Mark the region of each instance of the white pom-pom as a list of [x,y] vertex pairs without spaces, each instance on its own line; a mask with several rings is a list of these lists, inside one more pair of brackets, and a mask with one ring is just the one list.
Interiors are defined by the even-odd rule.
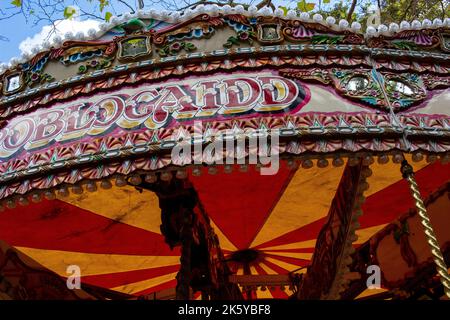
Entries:
[[34,55],[38,54],[41,50],[40,46],[38,45],[36,46],[35,46],[31,49],[31,53]]
[[[149,18],[153,18],[157,15],[157,11],[154,9],[150,9],[147,14],[148,19]],[[188,9],[184,11],[185,15],[187,12],[191,12],[191,9]]]
[[386,25],[382,24],[378,26],[378,31],[379,33],[383,33],[388,31],[388,27]]
[[345,29],[348,28],[349,24],[349,22],[347,20],[343,19],[342,18],[339,22],[339,26],[341,29]]
[[232,12],[232,7],[229,5],[224,5],[222,8],[223,12],[226,14],[231,14]]
[[400,28],[398,24],[394,23],[391,23],[389,26],[389,31],[394,33],[399,31]]
[[84,40],[85,36],[84,32],[80,32],[82,31],[78,32],[77,32],[75,36],[76,39],[79,40]]
[[90,38],[94,38],[96,34],[97,30],[93,28],[90,28],[87,33]]
[[331,26],[335,25],[336,21],[336,19],[335,18],[330,16],[331,17],[327,17],[326,19],[326,23]]
[[360,30],[361,30],[362,27],[360,23],[358,22],[353,22],[351,26],[351,29],[356,32]]
[[422,27],[427,28],[431,27],[432,26],[432,22],[428,19],[424,19],[422,22]]
[[244,13],[245,12],[245,8],[241,5],[237,5],[235,8],[235,11],[240,14]]
[[[192,17],[194,14],[194,12],[190,9],[186,9],[183,13],[183,17],[184,19],[188,19]],[[157,14],[155,13],[153,16],[154,16]]]
[[252,7],[251,5],[248,9],[248,11],[251,16],[255,16],[258,11],[257,7],[252,5]]
[[317,13],[313,15],[313,21],[317,23],[319,23],[323,21],[323,16],[320,14]]
[[50,42],[46,40],[42,43],[43,50],[44,49],[49,49],[51,46]]
[[65,33],[64,38],[67,40],[72,40],[74,38],[74,34],[73,33],[69,31],[70,32]]
[[200,5],[197,5],[195,9],[197,13],[204,13],[205,11],[205,6],[202,4],[198,4]]
[[144,18],[145,14],[145,11],[141,9],[140,8],[137,12],[137,17],[140,18]]
[[291,19],[295,19],[297,16],[297,14],[295,10],[289,10],[287,13],[287,18]]
[[284,15],[284,11],[281,9],[277,8],[274,13],[275,15],[275,16],[279,17],[283,17]]
[[450,18],[445,18],[444,23],[445,26],[450,26]]
[[53,43],[58,46],[61,44],[62,44],[63,40],[61,37],[62,36],[56,35],[55,35],[52,40],[53,40]]
[[9,64],[13,67],[14,67],[19,63],[19,59],[16,57],[14,57],[10,59]]
[[442,20],[438,18],[437,18],[433,20],[433,25],[437,27],[441,27],[443,24]]
[[421,28],[422,26],[421,22],[417,20],[414,20],[411,25],[413,29],[416,29],[417,30]]
[[377,31],[373,26],[368,26],[367,29],[367,34],[371,36],[375,35]]
[[180,13],[176,11],[174,11],[170,13],[169,18],[172,22],[178,22],[180,19]]
[[405,30],[410,29],[410,23],[406,21],[402,21],[400,25],[400,30]]
[[24,52],[23,51],[21,56],[23,60],[27,61],[31,59],[32,57],[31,53],[27,51]]
[[272,12],[273,11],[268,9],[270,8],[266,7],[262,7],[264,8],[259,9],[256,14],[258,16],[267,16],[271,14]]
[[115,16],[112,16],[109,21],[110,21],[111,24],[115,25],[119,24],[119,17]]
[[128,13],[123,14],[122,19],[128,21],[126,20],[130,20],[132,17],[131,13],[127,12]]
[[300,15],[300,20],[304,21],[308,21],[310,18],[310,17],[309,13],[306,12],[302,12]]

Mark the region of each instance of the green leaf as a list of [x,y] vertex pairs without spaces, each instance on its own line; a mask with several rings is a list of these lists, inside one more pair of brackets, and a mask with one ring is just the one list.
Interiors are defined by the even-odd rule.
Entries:
[[283,10],[284,15],[286,15],[289,10],[287,7],[283,6],[279,6],[278,8],[282,10]]
[[107,0],[99,0],[100,4],[99,6],[100,10],[101,13],[103,11],[105,7],[109,5],[109,1]]
[[11,4],[17,7],[21,7],[22,5],[22,0],[14,0],[10,2],[12,3]]
[[306,11],[310,11],[314,10],[315,6],[315,3],[306,3]]
[[324,5],[325,4],[330,3],[330,0],[323,0]]
[[69,19],[73,18],[73,17],[75,14],[76,13],[76,9],[73,7],[69,6],[64,9],[64,17],[65,19]]
[[109,22],[111,18],[113,15],[111,12],[106,12],[105,15],[105,21]]
[[301,10],[302,11],[310,11],[314,10],[315,6],[315,3],[306,3],[306,0],[302,0],[297,3],[297,9]]

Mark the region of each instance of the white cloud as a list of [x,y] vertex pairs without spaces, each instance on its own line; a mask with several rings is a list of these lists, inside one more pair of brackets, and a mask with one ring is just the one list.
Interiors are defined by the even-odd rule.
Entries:
[[64,35],[69,32],[71,32],[75,35],[77,33],[81,31],[87,34],[88,29],[94,29],[98,30],[101,22],[94,20],[84,20],[84,21],[64,19],[65,20],[57,20],[55,23],[56,28],[50,25],[44,26],[40,32],[31,37],[28,37],[19,44],[19,48],[22,53],[30,53],[33,47],[40,45],[45,41],[52,42],[52,39],[57,35],[64,38]]

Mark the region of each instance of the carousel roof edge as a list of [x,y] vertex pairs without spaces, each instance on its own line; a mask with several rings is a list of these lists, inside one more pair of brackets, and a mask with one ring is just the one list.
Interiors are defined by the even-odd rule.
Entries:
[[[57,49],[63,46],[65,41],[77,40],[82,41],[95,40],[99,39],[110,30],[134,18],[145,19],[153,19],[169,23],[180,24],[195,18],[196,16],[205,14],[213,16],[236,14],[244,15],[248,17],[271,17],[292,20],[298,20],[308,23],[317,23],[335,31],[349,31],[362,34],[362,27],[360,23],[354,21],[351,25],[345,18],[338,21],[333,17],[329,16],[325,18],[320,14],[315,14],[312,16],[306,12],[302,12],[299,14],[294,10],[290,10],[286,13],[280,9],[273,10],[268,7],[264,7],[258,10],[255,6],[251,6],[246,10],[241,4],[234,7],[227,5],[221,6],[214,4],[212,5],[199,5],[193,9],[189,8],[181,12],[164,10],[158,11],[153,9],[148,11],[140,10],[135,13],[126,13],[122,15],[111,17],[110,21],[100,24],[98,30],[92,28],[84,32],[81,31],[75,34],[71,32],[66,33],[63,37],[59,36],[55,36],[51,42],[46,40],[43,44],[34,46],[30,52],[25,52],[19,57],[12,57],[9,62],[0,64],[0,75],[6,71],[30,60],[41,53],[51,49]],[[450,27],[450,18],[447,18],[443,21],[437,18],[432,21],[425,19],[422,21],[415,20],[410,23],[404,20],[400,24],[392,23],[388,26],[381,24],[377,28],[370,26],[364,31],[365,39],[374,37],[395,35],[396,33],[408,30],[434,29],[444,27]]]

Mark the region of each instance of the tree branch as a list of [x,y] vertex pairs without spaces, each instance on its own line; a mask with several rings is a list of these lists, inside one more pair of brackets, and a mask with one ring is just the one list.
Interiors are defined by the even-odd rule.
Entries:
[[357,1],[358,0],[353,0],[352,3],[352,4],[347,15],[347,20],[350,24],[352,21],[352,17],[356,7]]
[[[135,12],[134,8],[125,1],[123,0],[116,0],[119,2],[123,4],[128,7],[131,11],[131,13],[135,13]],[[139,6],[141,6],[141,2],[143,6],[143,2],[140,0],[139,2]],[[142,7],[139,8],[141,9],[144,7],[140,8]]]

